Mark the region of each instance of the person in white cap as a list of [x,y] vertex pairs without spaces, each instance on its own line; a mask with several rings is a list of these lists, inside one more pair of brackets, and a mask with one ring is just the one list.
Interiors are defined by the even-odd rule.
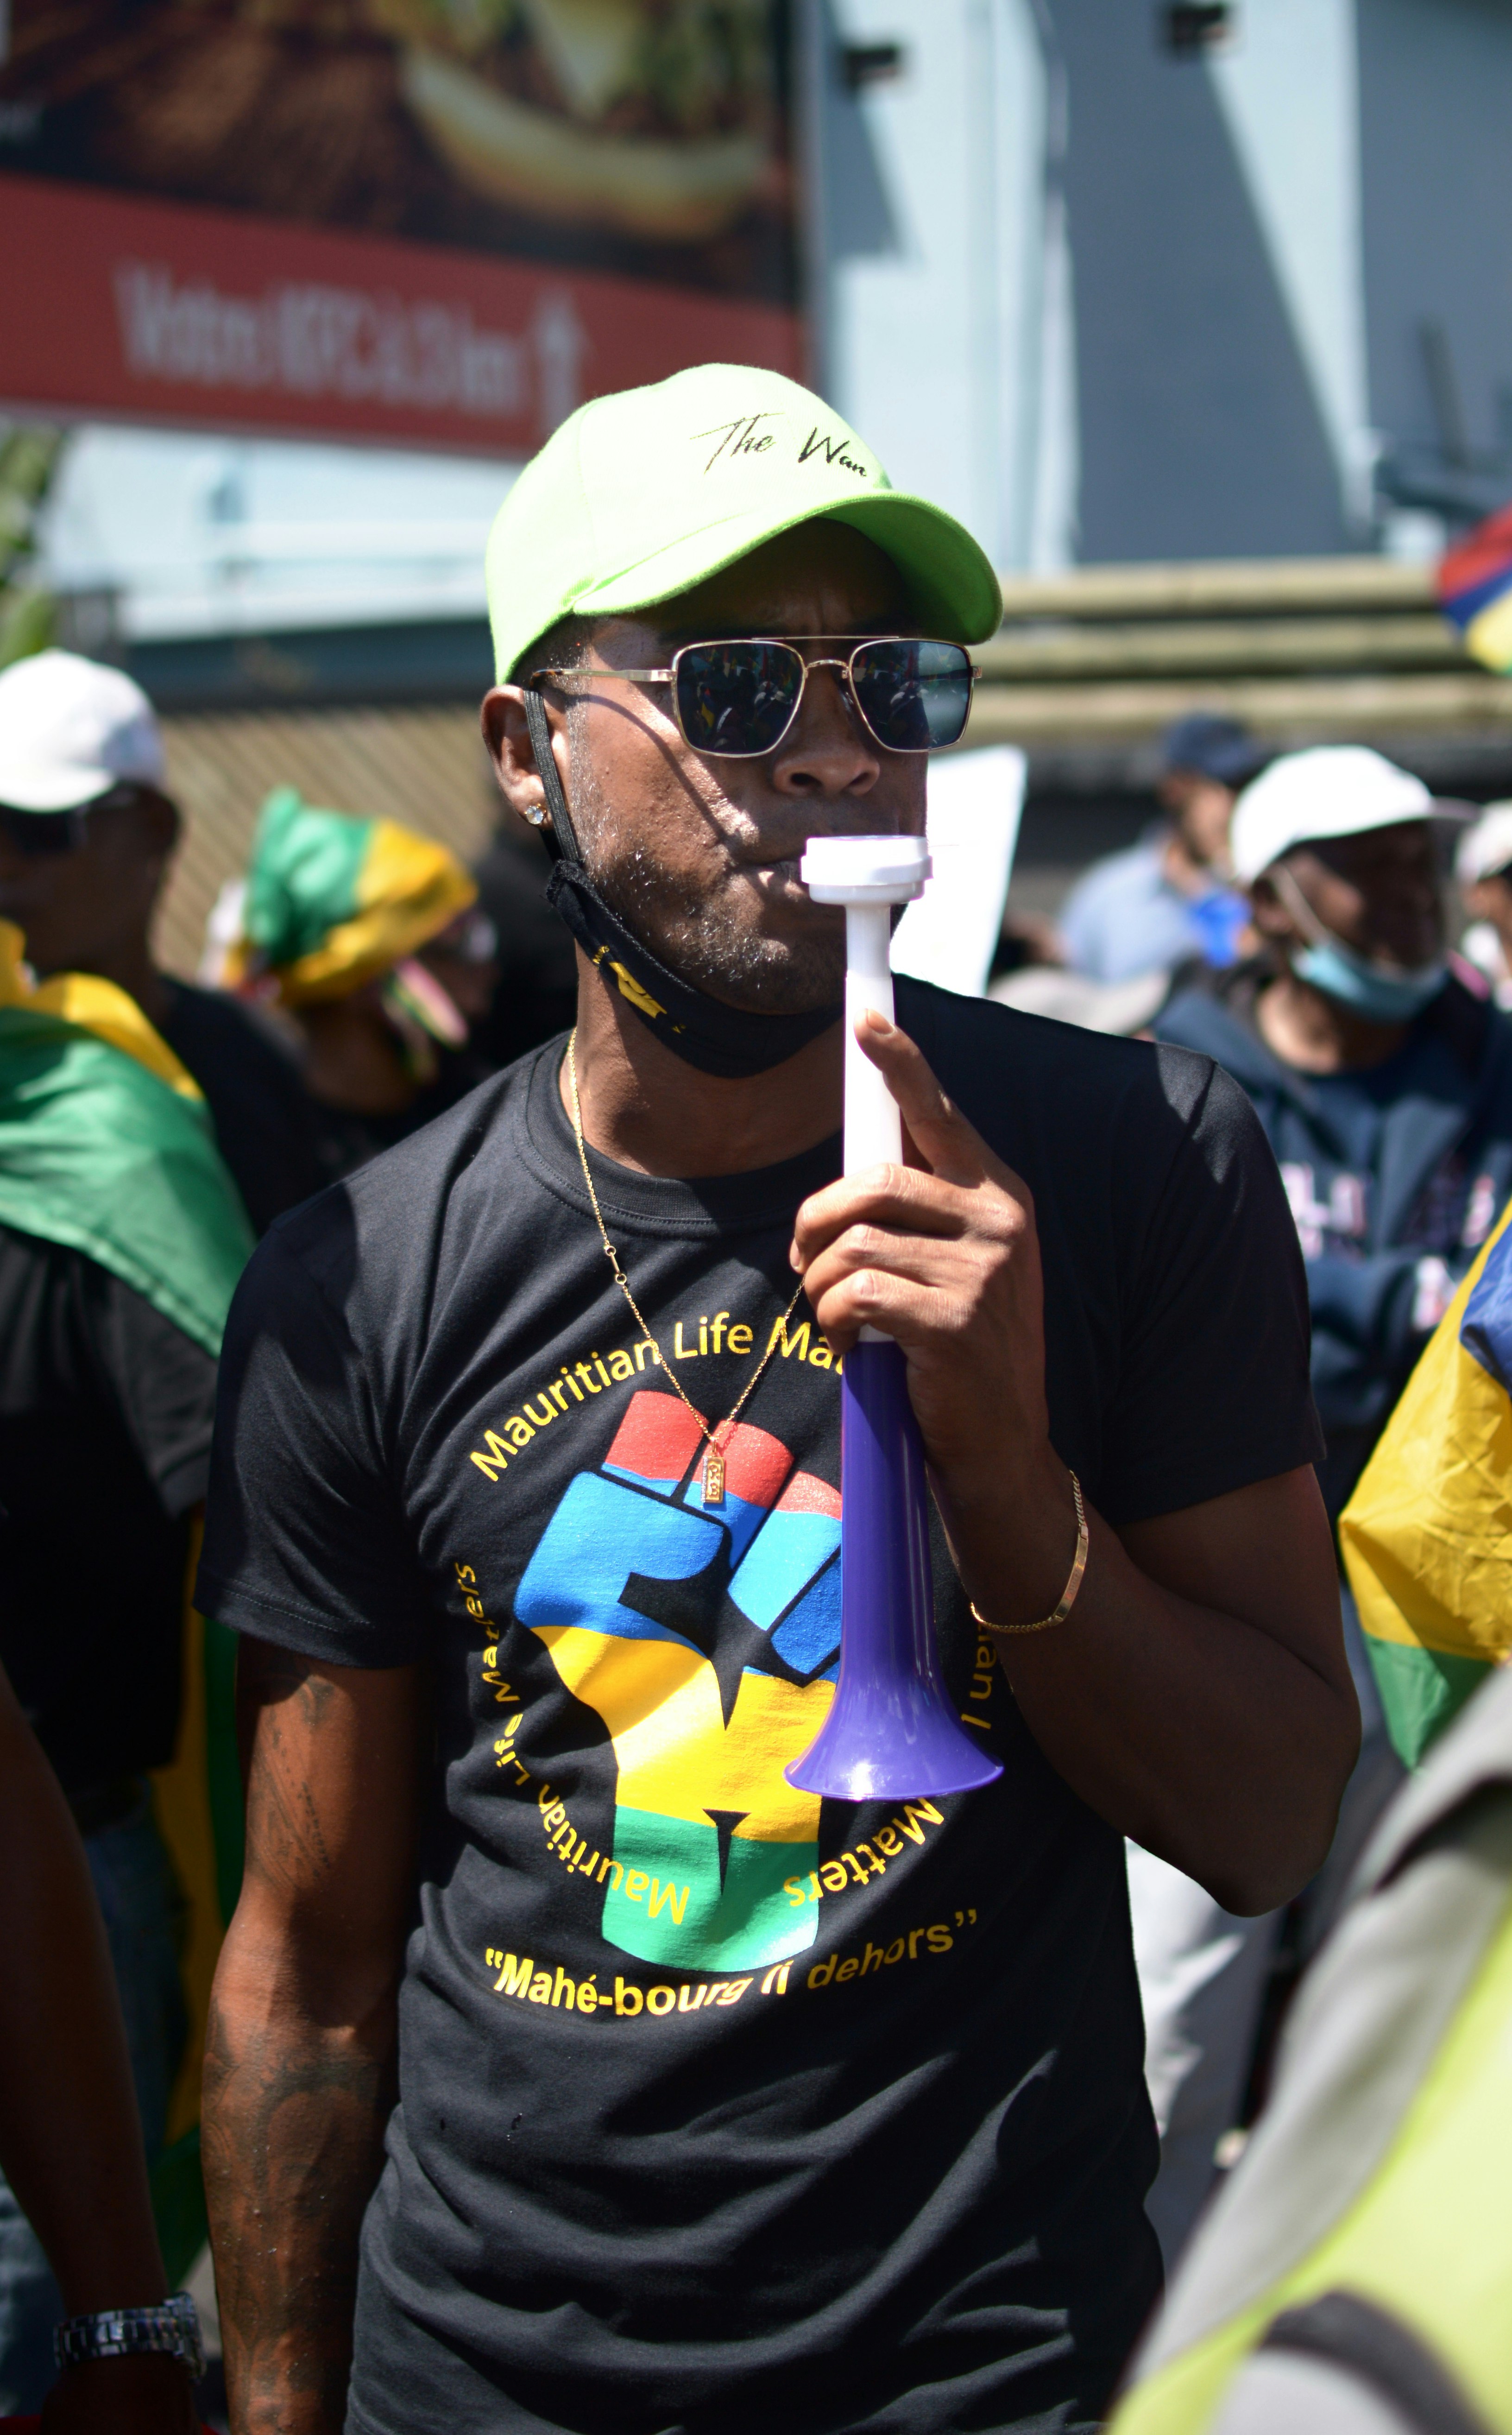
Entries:
[[1455,876],[1471,924],[1460,943],[1460,954],[1486,978],[1499,1007],[1512,1009],[1512,801],[1490,803],[1460,839],[1455,857]]
[[159,970],[149,946],[152,918],[181,823],[167,792],[162,734],[148,697],[124,671],[51,648],[0,671],[0,915],[24,931],[28,961],[41,977],[67,970],[95,974],[125,989],[200,1085],[213,1114],[218,1144],[258,1233],[322,1184],[309,1109],[295,1062],[266,1021],[227,994],[193,987]]
[[[175,2103],[189,2029],[182,1958],[186,1902],[207,1874],[204,1843],[155,1797],[152,1776],[206,1745],[184,1673],[186,1579],[207,1479],[219,1340],[231,1292],[253,1238],[192,1078],[126,989],[132,906],[151,903],[141,873],[163,768],[145,699],[114,673],[53,654],[0,676],[0,1662],[77,1827],[99,1900],[121,2004],[143,2148],[169,2188],[189,2161]],[[50,2253],[45,2192],[24,2161],[16,2187],[0,2175],[0,2420],[39,2409],[55,2378],[59,2320],[87,2309],[73,2334],[91,2361],[110,2355],[112,2310],[162,2296],[126,2285],[71,2301],[64,2259]],[[32,924],[51,976],[39,988],[14,914]]]
[[1159,1036],[1215,1054],[1250,1094],[1280,1163],[1308,1268],[1314,1331],[1313,1378],[1330,1450],[1321,1475],[1331,1513],[1340,1511],[1418,1354],[1512,1189],[1512,1028],[1451,969],[1432,823],[1433,799],[1421,780],[1365,747],[1319,747],[1281,757],[1241,796],[1231,837],[1236,874],[1248,889],[1264,952],[1207,990],[1183,993],[1161,1014]]
[[[1312,1310],[1314,1390],[1329,1445],[1320,1475],[1331,1517],[1336,1519],[1424,1343],[1512,1189],[1512,1024],[1455,974],[1448,959],[1430,791],[1420,779],[1365,747],[1320,747],[1281,756],[1240,796],[1230,838],[1236,874],[1248,889],[1263,954],[1172,1001],[1156,1023],[1158,1037],[1212,1054],[1249,1092],[1280,1164],[1306,1264]],[[1189,1880],[1143,1851],[1129,1862],[1136,1938],[1147,2027],[1147,2069],[1162,2135],[1162,2167],[1149,2203],[1171,2265],[1215,2178],[1213,2149],[1238,2121],[1282,1916],[1238,1921]],[[1348,1595],[1345,1620],[1366,1735],[1329,1871],[1292,1926],[1304,1952],[1316,1942],[1355,1853],[1399,1774]]]

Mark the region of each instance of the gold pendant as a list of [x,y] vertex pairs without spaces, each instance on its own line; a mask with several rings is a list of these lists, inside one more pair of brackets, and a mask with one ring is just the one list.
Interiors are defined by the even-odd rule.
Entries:
[[703,1492],[703,1503],[705,1507],[721,1505],[724,1501],[726,1466],[723,1455],[711,1445],[706,1459]]

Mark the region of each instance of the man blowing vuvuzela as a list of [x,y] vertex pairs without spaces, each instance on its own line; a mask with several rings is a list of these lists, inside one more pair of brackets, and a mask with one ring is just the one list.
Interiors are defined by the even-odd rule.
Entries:
[[[252,1262],[227,1337],[200,1604],[238,1631],[250,1773],[246,1888],[221,1960],[208,2064],[205,2156],[237,2435],[899,2435],[1093,2426],[1157,2288],[1159,2257],[1141,2202],[1155,2165],[1121,1839],[1129,1833],[1246,1911],[1285,1901],[1325,1852],[1358,1731],[1314,1460],[1305,1297],[1290,1213],[1248,1103],[1205,1056],[1091,1035],[909,982],[862,1037],[902,1109],[910,1163],[840,1178],[843,916],[810,901],[797,867],[811,836],[922,833],[927,756],[965,729],[974,643],[1000,621],[997,580],[971,537],[928,502],[892,492],[869,450],[809,393],[771,372],[710,365],[577,412],[518,480],[490,544],[498,681],[482,712],[501,789],[550,844],[552,899],[578,943],[577,1026],[277,1228]],[[784,1780],[831,1705],[838,1648],[839,1364],[866,1323],[902,1345],[938,1511],[934,1561],[943,1666],[956,1705],[1005,1770],[987,1791],[888,1805],[820,1802]]]

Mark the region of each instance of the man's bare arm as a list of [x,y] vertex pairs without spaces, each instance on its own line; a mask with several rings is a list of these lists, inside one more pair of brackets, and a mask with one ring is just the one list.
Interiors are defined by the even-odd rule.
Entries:
[[1230,1910],[1256,1913],[1290,1898],[1326,1856],[1344,1785],[1358,1746],[1358,1713],[1342,1645],[1332,1542],[1314,1475],[1309,1466],[1117,1533],[1094,1515],[1087,1582],[1067,1624],[1049,1632],[998,1641],[1000,1657],[1022,1713],[1049,1759],[1089,1804],[1136,1840],[1199,1880]]
[[[60,1786],[0,1667],[0,2162],[46,2254],[69,2315],[161,2303],[168,2294],[152,2216],[146,2161],[116,1984],[84,1850]],[[46,2401],[42,2425],[53,2435],[189,2435],[196,2423],[188,2376],[177,2359],[145,2355],[79,2364],[60,2375]]]
[[421,1692],[418,1667],[369,1670],[328,1666],[250,1639],[241,1643],[237,1702],[249,1797],[244,1886],[215,1975],[207,2043],[201,2135],[233,2435],[338,2435],[344,2422],[361,2219],[381,2169],[383,2134],[395,2093],[396,1995],[412,1896]]
[[[1322,1863],[1358,1743],[1358,1713],[1343,1648],[1332,1544],[1315,1480],[1305,1467],[1117,1533],[1090,1508],[1091,1559],[1071,1619],[1052,1631],[998,1640],[1002,1661],[1029,1726],[1062,1777],[1106,1820],[1202,1882],[1228,1909],[1256,1913],[1289,1898]],[[910,1391],[952,1545],[969,1594],[992,1623],[1019,1627],[1052,1611],[1067,1581],[1077,1537],[1070,1477],[1049,1441],[1040,1254],[1032,1196],[945,1097],[915,1045],[873,1016],[862,1040],[898,1099],[919,1166],[877,1168],[816,1193],[799,1211],[794,1252],[811,1302],[830,1341],[846,1352],[866,1321],[893,1337],[907,1356]]]

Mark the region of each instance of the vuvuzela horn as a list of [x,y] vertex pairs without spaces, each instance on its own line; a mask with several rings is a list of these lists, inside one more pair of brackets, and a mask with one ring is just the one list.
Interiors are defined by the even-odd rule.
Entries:
[[[923,1446],[908,1396],[905,1358],[899,1345],[868,1325],[845,1360],[842,1378],[841,1650],[836,1692],[826,1722],[809,1749],[786,1770],[787,1780],[801,1790],[850,1801],[919,1797],[982,1787],[1001,1775],[1001,1766],[964,1733],[941,1678],[936,1648]],[[845,906],[847,918],[844,1173],[902,1158],[897,1103],[855,1038],[856,1020],[868,1008],[893,1018],[889,908],[920,894],[931,867],[925,839],[912,837],[829,837],[810,838],[800,872],[816,901]]]

